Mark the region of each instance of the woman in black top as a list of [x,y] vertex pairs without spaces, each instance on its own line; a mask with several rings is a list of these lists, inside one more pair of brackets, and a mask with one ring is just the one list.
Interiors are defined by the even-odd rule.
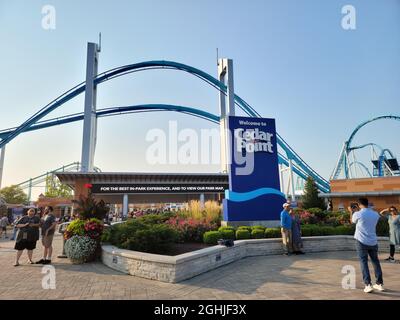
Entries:
[[36,243],[39,238],[39,232],[40,218],[35,216],[35,210],[31,208],[28,211],[28,215],[21,218],[16,226],[19,229],[14,249],[15,248],[17,251],[16,261],[14,266],[19,266],[19,260],[22,254],[24,249],[28,249],[28,256],[30,264],[34,264],[32,257],[33,251],[36,247]]

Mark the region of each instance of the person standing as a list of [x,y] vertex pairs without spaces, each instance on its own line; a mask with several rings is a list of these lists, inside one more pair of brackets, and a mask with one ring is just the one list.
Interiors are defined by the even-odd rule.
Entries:
[[393,206],[390,207],[390,208],[382,210],[379,215],[386,217],[388,220],[389,227],[390,243],[390,253],[389,257],[385,260],[393,263],[396,262],[394,258],[395,252],[395,245],[399,246],[400,244],[400,217],[397,208]]
[[4,232],[4,238],[7,239],[7,226],[9,223],[9,221],[7,215],[3,215],[0,219],[0,238]]
[[280,221],[282,238],[284,253],[286,255],[290,255],[292,251],[291,245],[292,239],[291,241],[292,235],[292,219],[289,213],[291,209],[291,207],[289,203],[284,203],[283,206],[283,210],[280,215]]
[[14,249],[17,250],[16,260],[14,266],[19,266],[19,260],[25,248],[28,252],[29,263],[34,264],[32,259],[33,251],[36,247],[36,243],[39,238],[39,233],[40,219],[35,216],[35,210],[32,208],[28,210],[27,215],[22,217],[18,222],[19,223],[15,226],[19,229]]
[[53,250],[52,244],[56,226],[57,224],[56,218],[54,215],[52,206],[47,206],[44,211],[43,219],[41,224],[42,238],[42,244],[44,248],[43,258],[35,263],[37,264],[50,264]]
[[[370,293],[375,289],[379,291],[384,291],[383,282],[383,275],[378,256],[378,242],[376,232],[376,226],[380,217],[378,213],[368,207],[368,198],[360,198],[358,204],[360,211],[355,211],[357,206],[353,205],[349,208],[350,218],[351,222],[356,225],[356,229],[354,237],[356,240],[356,247],[360,263],[363,279],[365,285],[364,292],[366,293]],[[376,283],[372,286],[371,278],[368,263],[368,257],[370,257],[375,273]]]
[[292,225],[291,229],[292,235],[292,247],[293,253],[297,255],[300,254],[304,254],[304,253],[301,249],[303,248],[303,244],[301,234],[301,223],[300,219],[293,209],[290,210],[290,214],[292,221]]

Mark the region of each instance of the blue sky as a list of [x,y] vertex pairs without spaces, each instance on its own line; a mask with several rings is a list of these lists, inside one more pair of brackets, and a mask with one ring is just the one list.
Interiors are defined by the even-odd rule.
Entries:
[[[216,47],[221,56],[234,59],[235,91],[263,116],[276,118],[278,132],[319,173],[328,178],[336,162],[342,144],[360,122],[382,114],[399,114],[400,86],[400,0],[354,0],[251,0],[229,0],[77,1],[14,1],[0,0],[0,36],[2,43],[0,54],[2,74],[0,78],[0,129],[18,125],[58,95],[85,79],[86,42],[97,41],[98,32],[102,32],[102,51],[100,55],[100,72],[125,64],[156,59],[171,60],[189,64],[216,76]],[[153,128],[167,129],[168,120],[178,120],[179,128],[206,128],[214,126],[204,121],[173,113],[123,115],[100,120],[95,162],[104,171],[218,171],[220,166],[151,166],[146,163],[144,154],[148,144],[145,140],[146,132]],[[218,97],[216,91],[192,76],[174,71],[151,71],[134,74],[105,83],[99,87],[98,108],[147,103],[167,103],[199,107],[213,113],[218,113]],[[4,185],[16,183],[67,163],[80,160],[82,133],[82,123],[76,123],[21,135],[7,146],[4,179]],[[357,137],[355,143],[375,142],[400,154],[398,137],[399,122],[381,121],[364,128]],[[346,31],[341,26],[341,7],[352,4],[357,10],[357,30]],[[56,8],[56,30],[43,30],[41,8],[48,3]],[[48,116],[52,117],[83,111],[83,95]],[[366,161],[368,157],[365,151],[359,155]]]

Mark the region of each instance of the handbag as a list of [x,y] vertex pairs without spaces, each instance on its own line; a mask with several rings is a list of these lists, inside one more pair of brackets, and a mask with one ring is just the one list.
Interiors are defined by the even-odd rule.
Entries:
[[28,232],[20,229],[18,232],[16,240],[16,242],[19,242],[23,240],[27,240],[28,238]]

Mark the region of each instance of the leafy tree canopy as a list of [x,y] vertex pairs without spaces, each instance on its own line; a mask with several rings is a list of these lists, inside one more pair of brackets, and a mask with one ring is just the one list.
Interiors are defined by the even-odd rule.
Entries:
[[72,191],[70,187],[66,185],[61,183],[57,177],[51,175],[47,177],[46,182],[46,189],[45,196],[54,198],[58,197],[67,198],[72,198]]
[[10,185],[12,186],[5,187],[1,189],[0,190],[0,197],[2,197],[6,203],[13,204],[25,204],[29,202],[28,196],[27,195],[19,186],[15,185]]

